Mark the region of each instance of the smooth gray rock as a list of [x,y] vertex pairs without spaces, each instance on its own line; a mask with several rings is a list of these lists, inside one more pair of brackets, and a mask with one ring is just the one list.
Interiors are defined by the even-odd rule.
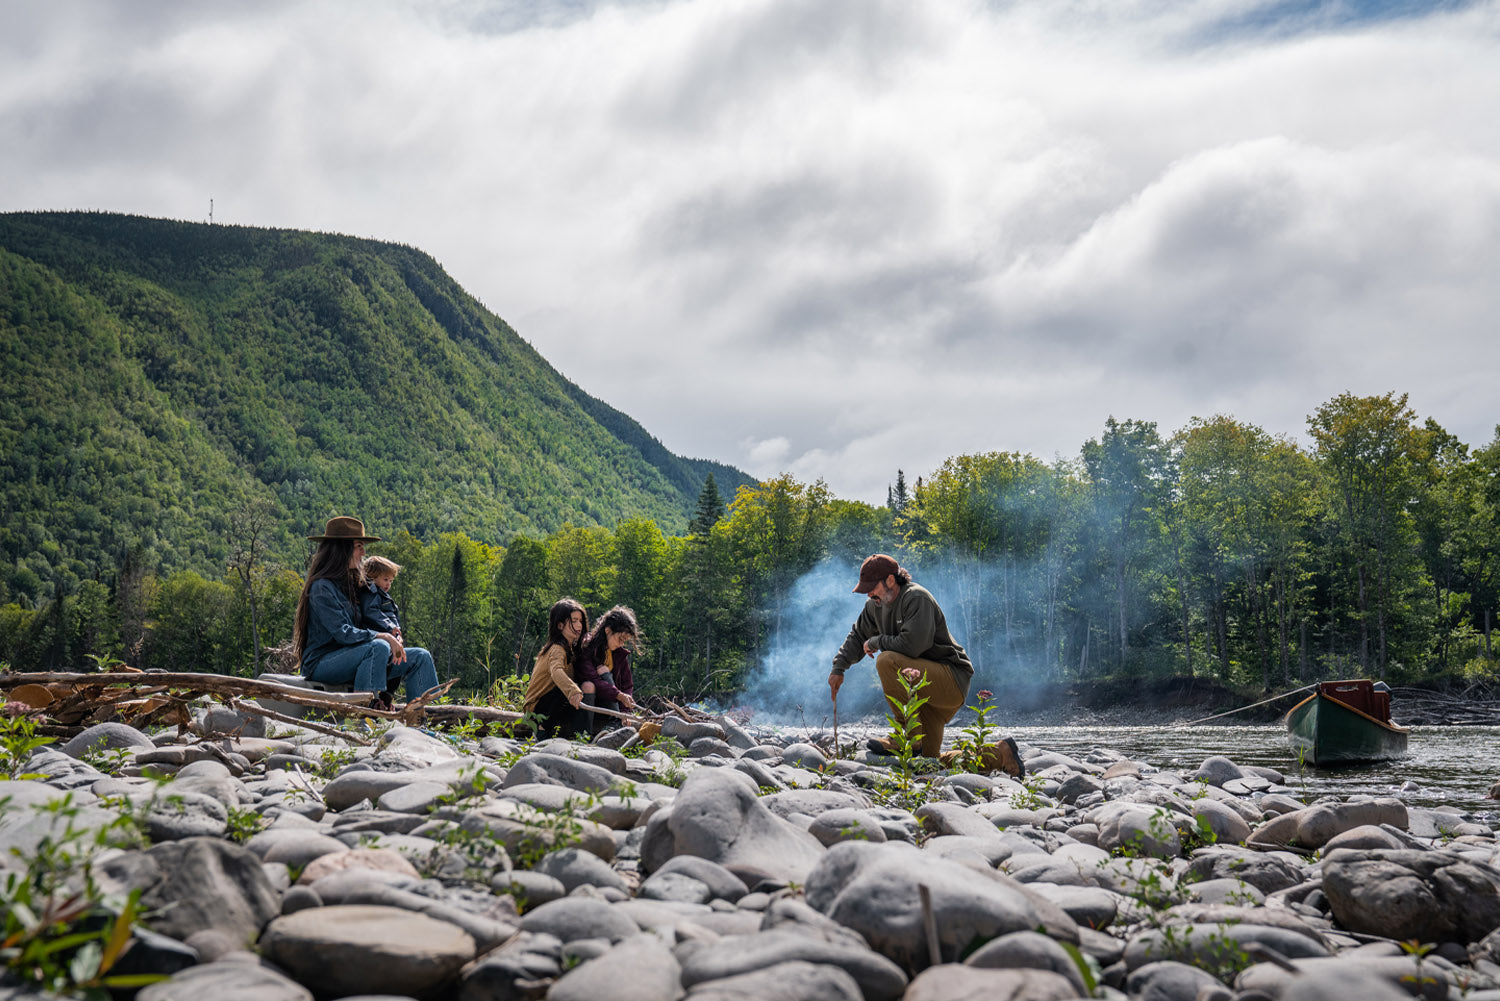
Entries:
[[313,994],[306,988],[281,973],[254,962],[240,961],[223,961],[188,968],[163,981],[143,987],[136,996],[137,1001],[179,1001],[202,998],[214,1001],[313,1001]]
[[929,962],[918,884],[929,887],[943,958],[953,960],[975,940],[986,940],[1011,932],[1036,928],[1042,922],[1037,909],[1019,886],[1005,877],[946,860],[929,858],[918,850],[896,842],[881,845],[850,842],[833,847],[808,877],[804,896],[808,905],[863,936],[871,947],[907,969],[923,969]]
[[1324,846],[1325,854],[1341,849],[1384,849],[1397,850],[1409,847],[1401,838],[1387,828],[1373,825],[1363,825],[1340,833],[1329,839]]
[[610,887],[628,893],[628,887],[623,878],[606,863],[593,854],[577,848],[570,847],[547,853],[534,867],[534,871],[556,878],[570,893],[580,886]]
[[1106,850],[1128,849],[1163,859],[1176,857],[1181,851],[1181,842],[1170,812],[1147,807],[1131,802],[1111,802],[1093,811],[1088,817],[1099,827],[1098,846]]
[[621,942],[597,958],[582,964],[562,976],[547,993],[547,1001],[597,1001],[607,998],[611,1001],[675,1001],[684,994],[679,978],[681,970],[671,951],[655,936],[639,935]]
[[1052,971],[1012,969],[982,969],[954,964],[946,964],[926,969],[914,978],[902,1001],[1070,1001],[1079,996],[1068,979]]
[[1394,989],[1407,1001],[1415,994],[1429,1001],[1444,1001],[1448,998],[1462,996],[1452,967],[1433,955],[1419,961],[1414,957],[1370,954],[1366,949],[1359,949],[1338,958],[1293,959],[1294,973],[1270,962],[1259,963],[1241,972],[1234,982],[1242,997],[1249,992],[1284,1000],[1293,984],[1306,980],[1312,983],[1302,1001],[1375,1001],[1397,1001],[1388,991]]
[[1113,923],[1118,912],[1121,896],[1105,889],[1092,886],[1062,885],[1043,882],[1031,882],[1026,884],[1028,890],[1051,901],[1063,909],[1066,914],[1082,928],[1105,929]]
[[1411,994],[1385,980],[1353,967],[1353,963],[1345,963],[1343,969],[1329,969],[1306,974],[1292,980],[1281,995],[1281,1001],[1348,1001],[1353,998],[1362,1001],[1410,1001]]
[[144,852],[130,853],[105,861],[100,870],[118,890],[142,889],[141,909],[151,914],[152,929],[182,941],[203,928],[218,929],[242,945],[253,942],[266,924],[280,912],[280,898],[256,856],[242,847],[219,839],[197,838],[157,845]]
[[1001,840],[1000,832],[993,823],[964,806],[954,803],[931,802],[918,807],[914,814],[930,832],[940,835],[957,835],[983,838],[996,841]]
[[858,985],[850,975],[838,967],[791,960],[734,976],[698,983],[687,994],[689,1001],[870,1001],[861,994]]
[[1322,863],[1322,889],[1339,924],[1350,930],[1400,940],[1476,942],[1500,926],[1500,873],[1489,866],[1476,865],[1448,851],[1383,850],[1363,851],[1344,849],[1327,854]]
[[747,884],[732,872],[716,862],[690,855],[678,855],[658,868],[653,875],[677,874],[686,875],[703,883],[709,888],[714,898],[732,902],[739,901],[748,891]]
[[714,897],[709,887],[699,880],[681,873],[657,873],[652,875],[640,885],[638,895],[640,899],[656,900],[698,904],[707,904]]
[[1185,877],[1188,881],[1226,878],[1242,880],[1267,895],[1300,883],[1316,872],[1284,853],[1268,853],[1230,846],[1213,846],[1194,853]]
[[1369,825],[1378,826],[1385,824],[1404,830],[1408,828],[1408,810],[1401,801],[1392,797],[1341,803],[1320,803],[1304,809],[1279,815],[1255,828],[1249,840],[1258,845],[1296,845],[1306,848],[1321,848],[1334,836],[1357,827]]
[[[77,790],[64,790],[36,781],[10,780],[0,779],[0,801],[8,804],[0,814],[0,869],[4,869],[11,859],[33,857],[43,842],[61,840],[70,828],[83,838],[110,837],[110,831],[119,824],[119,814],[114,810],[92,805],[96,801],[94,795]],[[77,809],[70,816],[58,811],[66,802]]]
[[1159,961],[1146,964],[1132,971],[1126,981],[1126,990],[1134,1001],[1194,1001],[1204,989],[1224,988],[1224,984],[1206,970],[1175,961]]
[[1252,885],[1240,879],[1216,878],[1186,884],[1186,889],[1192,901],[1206,904],[1255,905],[1262,903],[1266,895]]
[[300,828],[273,828],[257,834],[246,843],[246,847],[267,862],[279,862],[292,867],[304,867],[317,858],[350,850],[349,845],[316,829]]
[[1126,946],[1124,960],[1128,969],[1135,970],[1151,962],[1169,960],[1201,967],[1211,967],[1225,962],[1246,945],[1253,943],[1265,946],[1291,959],[1329,956],[1329,950],[1310,936],[1283,928],[1266,925],[1201,923],[1172,925],[1165,928],[1152,928],[1135,935]]
[[498,950],[490,952],[463,972],[457,1001],[533,1001],[545,987],[547,981],[561,975],[561,942],[551,935],[522,931]]
[[178,841],[191,838],[220,837],[227,832],[228,811],[223,803],[211,796],[193,792],[175,792],[165,791],[158,795],[131,797],[137,804],[145,806],[144,820],[148,837],[154,842]]
[[432,993],[455,978],[461,968],[476,955],[475,941],[454,924],[396,908],[370,905],[340,905],[303,911],[272,920],[260,944],[263,955],[316,992],[335,997],[359,994],[399,994],[418,997]]
[[1103,783],[1096,777],[1080,774],[1073,774],[1063,781],[1058,787],[1055,797],[1060,803],[1069,804],[1074,804],[1084,797],[1099,792],[1103,789]]
[[561,882],[553,877],[527,870],[515,870],[497,873],[492,877],[491,885],[497,892],[512,895],[522,907],[531,908],[565,897],[568,892]]
[[762,797],[761,802],[771,813],[783,818],[798,814],[814,817],[833,809],[867,809],[870,805],[862,796],[830,789],[791,789]]
[[77,759],[82,759],[92,754],[102,754],[113,750],[154,749],[154,744],[146,734],[124,723],[113,722],[96,724],[89,727],[63,744],[59,749],[63,753]]
[[382,793],[375,802],[377,809],[390,812],[425,816],[453,794],[451,788],[445,783],[429,781],[413,781]]
[[502,785],[505,788],[526,783],[540,783],[558,785],[583,793],[603,794],[613,791],[617,775],[605,767],[556,755],[532,753],[518,760],[509,770]]
[[585,897],[568,897],[535,907],[521,918],[521,928],[525,931],[552,935],[564,943],[583,938],[608,937],[613,944],[638,934],[639,929],[635,922],[603,900]]
[[1236,811],[1224,803],[1206,797],[1192,802],[1194,820],[1205,825],[1214,833],[1219,844],[1243,844],[1249,836],[1251,829],[1249,823]]
[[383,772],[364,769],[343,771],[322,788],[322,797],[329,810],[344,811],[367,799],[373,802],[385,793],[401,787],[415,780],[411,772]]
[[1211,785],[1221,787],[1231,780],[1244,778],[1245,773],[1240,767],[1227,757],[1221,756],[1211,756],[1205,759],[1189,780],[1195,782],[1205,782]]
[[[556,755],[604,768],[614,774],[622,776],[626,775],[628,767],[628,759],[616,749],[600,745],[597,740],[592,744],[583,744],[560,738],[554,738],[537,743],[531,749],[532,753],[543,753]],[[635,732],[627,727],[621,727],[628,735]]]
[[1080,862],[1051,856],[1020,855],[1015,857],[1003,864],[1002,871],[1019,882],[1026,883],[1042,882],[1081,887],[1097,886],[1097,864]]
[[748,885],[765,877],[802,881],[821,857],[825,849],[813,836],[772,814],[758,798],[748,779],[734,770],[705,768],[689,774],[673,803],[650,817],[640,851],[643,870],[653,872],[673,856],[687,854],[716,861],[743,879]]
[[717,724],[705,722],[699,723],[691,723],[674,716],[668,716],[661,720],[662,734],[679,742],[684,748],[689,747],[697,738],[708,737],[722,741],[727,739],[723,728]]
[[823,752],[811,744],[799,742],[790,745],[783,749],[781,757],[783,763],[796,767],[818,770],[827,766],[829,760]]
[[864,841],[880,843],[888,840],[885,830],[872,814],[864,810],[849,808],[839,808],[822,812],[813,818],[807,830],[824,845],[829,846],[845,841]]
[[454,888],[438,893],[420,893],[415,891],[429,885],[414,881],[408,877],[370,870],[350,870],[332,874],[317,881],[313,887],[327,906],[369,906],[398,909],[448,923],[464,931],[481,951],[493,948],[504,942],[515,933],[518,923],[512,898]]
[[985,969],[1026,969],[1049,970],[1066,978],[1073,986],[1080,997],[1087,995],[1087,988],[1071,956],[1053,939],[1033,931],[1020,931],[1003,935],[986,943],[964,960],[964,965]]
[[766,930],[756,935],[722,939],[695,952],[683,965],[682,983],[689,988],[701,982],[718,980],[793,961],[803,961],[838,967],[855,980],[867,1001],[894,1001],[902,996],[907,980],[900,967],[889,959],[867,948],[857,945],[847,936],[821,935],[806,926]]
[[265,717],[250,713],[242,713],[220,706],[215,706],[195,716],[194,729],[199,733],[206,735],[222,735],[264,738],[266,734],[266,722]]
[[710,736],[702,736],[692,741],[688,748],[689,756],[693,758],[709,758],[732,759],[733,755],[732,750],[726,741]]
[[727,716],[719,716],[715,721],[723,728],[726,741],[734,748],[740,750],[747,750],[757,745],[755,739],[733,719]]

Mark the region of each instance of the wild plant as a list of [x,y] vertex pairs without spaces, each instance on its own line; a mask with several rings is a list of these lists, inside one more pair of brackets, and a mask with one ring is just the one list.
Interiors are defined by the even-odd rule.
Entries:
[[999,729],[990,724],[987,718],[990,711],[994,708],[990,703],[995,696],[990,690],[984,689],[976,693],[977,706],[970,706],[976,713],[975,722],[962,730],[954,745],[958,755],[957,767],[964,771],[981,771],[986,763],[984,759],[984,750],[990,741],[991,734]]
[[922,732],[919,711],[929,700],[922,692],[929,682],[923,674],[913,681],[898,673],[902,696],[894,699],[887,719],[891,726],[890,746],[896,760],[875,791],[876,797],[886,804],[913,811],[927,800],[931,783],[917,780],[917,765],[921,755]]
[[[98,853],[121,844],[121,821],[102,827],[79,826],[77,819],[80,811],[69,796],[35,810],[52,813],[61,826],[59,833],[46,835],[29,851],[12,850],[12,869],[4,876],[3,893],[7,905],[0,914],[0,979],[12,978],[46,993],[104,1001],[112,990],[135,989],[165,978],[161,974],[114,975],[110,973],[124,950],[139,914],[139,889],[122,900],[107,898],[95,881],[93,869]],[[0,816],[6,812],[10,799],[0,800]]]
[[33,752],[41,747],[54,742],[54,738],[36,734],[37,723],[28,717],[0,717],[0,770],[9,780],[24,780],[44,778],[40,773],[22,772]]

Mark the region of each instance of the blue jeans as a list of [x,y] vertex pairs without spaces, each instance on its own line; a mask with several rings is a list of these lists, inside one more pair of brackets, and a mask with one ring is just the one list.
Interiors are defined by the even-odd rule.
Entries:
[[391,647],[383,640],[376,639],[367,643],[345,647],[325,655],[309,667],[304,665],[302,674],[309,679],[331,685],[351,684],[356,691],[392,691],[397,681],[403,681],[408,701],[418,697],[438,684],[434,661],[430,653],[425,648],[407,647],[405,661],[399,664],[391,662]]

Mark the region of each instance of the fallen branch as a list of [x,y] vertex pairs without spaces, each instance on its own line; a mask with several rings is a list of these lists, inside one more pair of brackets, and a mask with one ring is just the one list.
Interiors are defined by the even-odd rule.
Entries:
[[253,704],[241,702],[238,698],[231,697],[227,704],[232,709],[238,712],[261,716],[279,722],[312,730],[316,732],[339,737],[364,746],[370,746],[372,742],[348,730],[330,726],[307,720],[288,716]]

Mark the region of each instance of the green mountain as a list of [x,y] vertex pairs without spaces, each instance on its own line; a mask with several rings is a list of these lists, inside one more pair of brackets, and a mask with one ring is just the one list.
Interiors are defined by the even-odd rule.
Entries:
[[668,533],[684,531],[707,474],[729,495],[750,477],[727,465],[675,456],[632,419],[582,391],[447,276],[432,257],[410,247],[333,235],[168,221],[102,213],[0,213],[0,555],[0,602],[41,596],[81,579],[106,577],[126,560],[150,568],[221,570],[237,525],[251,510],[268,514],[278,554],[298,559],[305,536],[333,514],[354,513],[385,538],[404,530],[426,540],[454,530],[493,544],[571,523],[611,525],[632,515],[655,519]]

